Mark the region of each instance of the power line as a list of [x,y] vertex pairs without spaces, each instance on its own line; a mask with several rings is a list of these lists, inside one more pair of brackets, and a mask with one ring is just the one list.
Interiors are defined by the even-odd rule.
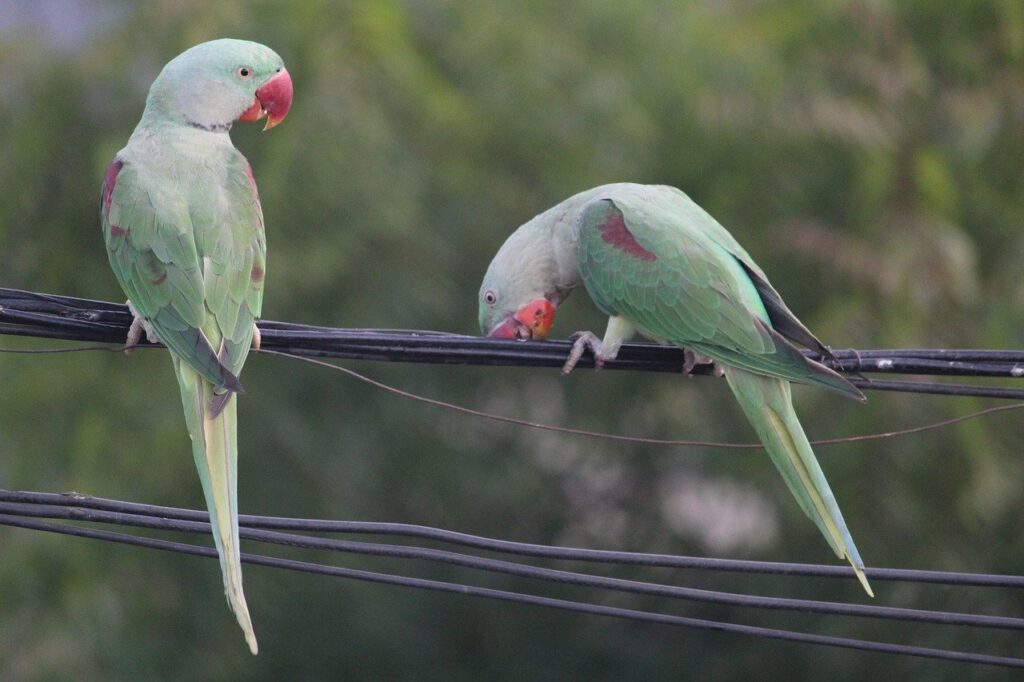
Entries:
[[[398,330],[344,329],[271,321],[260,321],[263,348],[296,355],[393,362],[551,367],[561,367],[572,345],[568,341],[521,342],[428,331]],[[1016,399],[1024,399],[1024,388],[898,381],[869,381],[861,376],[868,373],[953,377],[989,377],[1013,380],[1024,377],[1024,350],[916,349],[871,350],[841,349],[833,351],[836,363],[805,350],[806,356],[820,360],[851,376],[854,383],[864,389]],[[0,334],[118,344],[123,343],[132,318],[125,305],[79,298],[0,288]],[[683,363],[682,351],[674,347],[645,344],[624,344],[617,359],[605,364],[606,369],[680,373]],[[592,359],[586,356],[578,366],[593,367]],[[697,367],[695,373],[706,373],[710,368]]]
[[[253,554],[243,554],[243,562],[359,580],[426,589],[677,626],[706,629],[829,646],[964,662],[1024,668],[1024,659],[821,635],[650,612],[411,577],[338,567]],[[217,556],[211,548],[87,528],[27,520],[19,515],[32,515],[31,505],[6,503],[0,509],[0,524],[210,557]],[[463,557],[481,561],[472,567],[494,570],[497,563],[506,564],[503,572],[571,584],[677,597],[693,589],[560,571],[472,557]],[[67,517],[87,521],[125,524],[209,534],[209,524],[189,521],[175,521],[156,515],[121,514],[112,512],[84,513],[83,504],[94,502],[101,506],[128,505],[115,501],[76,497],[62,500],[65,504],[39,505],[50,509],[35,509],[36,515],[45,516],[64,511]],[[1022,619],[978,616],[968,620],[951,619],[947,617],[971,615],[880,607],[869,607],[878,613],[890,611],[914,613],[910,619],[924,622],[1018,629]],[[242,537],[263,542],[345,551],[360,551],[342,547],[352,544],[286,533],[256,532],[240,519]],[[425,548],[355,543],[366,546],[364,552],[387,556],[438,560],[454,563],[451,554]],[[54,499],[47,493],[10,493],[3,491],[5,497],[36,499]],[[159,507],[179,514],[204,516],[202,512]],[[805,602],[813,606],[832,603],[762,598],[777,601]],[[977,618],[999,619],[983,625]],[[314,521],[313,524],[333,524],[338,522]],[[757,598],[746,595],[735,595],[749,600]],[[842,615],[867,615],[863,613],[843,613]],[[281,518],[280,522],[302,521]],[[743,606],[755,605],[748,603],[734,603]]]
[[[482,411],[409,392],[368,377],[353,370],[309,356],[338,355],[348,357],[345,353],[327,353],[316,350],[300,354],[264,347],[259,353],[288,357],[340,372],[381,389],[403,397],[462,413],[495,421],[574,435],[650,445],[664,445],[729,449],[762,449],[761,443],[740,443],[685,439],[665,439],[601,432],[536,422]],[[0,333],[33,335],[27,326],[34,327],[45,321],[48,328],[43,334],[63,334],[61,320],[71,315],[77,319],[72,326],[77,328],[82,324],[78,317],[87,317],[92,323],[106,324],[111,316],[121,317],[124,324],[129,324],[131,317],[124,305],[6,289],[0,289],[0,301],[6,291],[19,307],[13,308],[0,306],[0,320],[4,315],[21,322],[0,324]],[[876,360],[879,365],[889,367],[895,360],[885,359],[890,355],[904,362],[915,353],[932,353],[936,359],[928,361],[930,367],[973,360],[996,361],[1005,368],[1018,352],[1012,351],[903,349],[888,351],[870,350],[845,352],[854,354],[853,366],[864,367],[867,360]],[[868,381],[859,375],[850,381],[867,388],[895,391],[1008,398],[1024,395],[1024,390],[999,387],[896,381]],[[974,419],[987,414],[1024,408],[1024,402],[978,410],[953,418],[901,430],[815,440],[811,445],[826,445],[884,439],[923,432]],[[337,329],[328,331],[346,334],[373,335],[400,335],[407,341],[411,338],[451,339],[490,343],[494,340],[430,332]],[[100,345],[52,348],[0,348],[2,353],[48,354],[87,351],[122,352],[128,347]],[[316,328],[288,323],[266,322],[266,326],[296,328],[307,334]],[[662,346],[639,345],[635,348],[666,350]],[[142,348],[158,348],[158,344],[143,344]],[[122,333],[108,329],[100,334]],[[401,358],[376,357],[383,360]],[[995,372],[991,367],[984,371]]]
[[[256,352],[290,358],[339,372],[375,387],[401,397],[475,417],[541,430],[613,441],[651,445],[716,448],[732,450],[763,449],[761,442],[730,442],[688,439],[669,439],[611,433],[545,423],[478,410],[404,390],[372,378],[348,368],[316,358],[264,349]],[[812,445],[821,446],[888,439],[925,432],[958,424],[992,414],[1024,409],[1024,401],[980,409],[955,417],[897,430],[811,440]],[[0,348],[0,353],[27,354],[55,354],[92,351],[123,353],[128,349],[124,346],[74,346],[57,348]],[[933,387],[955,390],[961,386],[916,383],[914,392],[935,392],[954,395],[958,392],[947,390],[935,391],[918,389]],[[967,395],[985,395],[977,392],[968,392]],[[888,384],[905,384],[905,382],[884,382]]]
[[[319,359],[272,350],[262,350],[261,353],[290,358],[342,373],[395,395],[460,413],[493,421],[565,434],[649,445],[663,445],[693,447],[704,447],[733,450],[748,449],[763,449],[763,443],[744,443],[686,439],[668,439],[610,433],[544,423],[487,412],[410,392],[390,385],[345,367]],[[972,420],[986,415],[1024,409],[1024,401],[981,409],[956,417],[898,430],[812,440],[811,445],[830,445],[886,439],[925,432]]]
[[[596,563],[814,577],[850,579],[856,576],[849,566],[738,560],[552,546],[503,540],[414,524],[401,523],[288,518],[239,514],[239,526],[248,528],[405,537],[422,539],[513,555]],[[0,490],[0,502],[56,507],[72,507],[79,510],[100,510],[145,517],[202,522],[208,522],[208,512],[87,496],[74,493],[53,493]],[[1024,588],[1024,576],[868,567],[863,570],[871,580],[987,587]],[[73,514],[70,518],[84,520]]]
[[[332,540],[293,533],[252,529],[240,524],[240,537],[259,542],[321,550],[392,558],[417,559],[456,565],[480,570],[567,584],[732,606],[939,624],[1024,631],[1024,618],[1009,617],[831,602],[816,600],[758,596],[635,581],[532,566],[505,560],[499,560],[416,546]],[[162,517],[114,512],[0,502],[0,515],[98,522],[209,535],[211,530],[208,522],[170,520]]]

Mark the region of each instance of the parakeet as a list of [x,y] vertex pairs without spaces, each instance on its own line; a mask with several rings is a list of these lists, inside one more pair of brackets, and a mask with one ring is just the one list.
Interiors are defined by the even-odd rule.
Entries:
[[603,341],[588,332],[579,332],[564,371],[570,371],[586,347],[592,349],[598,366],[616,356],[622,343],[637,331],[655,341],[677,345],[687,350],[687,366],[710,359],[723,376],[803,511],[813,520],[837,555],[848,560],[867,593],[873,596],[860,556],[838,506],[792,406],[790,381],[819,386],[863,402],[865,397],[854,385],[822,364],[803,357],[793,341],[830,357],[831,353],[790,311],[761,269],[725,228],[680,190],[672,187],[623,183],[602,186],[577,194],[522,225],[507,239],[490,264],[479,291],[479,321],[483,333],[497,338],[545,339],[559,305],[580,282],[609,320]]
[[101,222],[109,261],[136,317],[128,343],[136,342],[143,327],[150,339],[162,341],[170,351],[222,570],[226,595],[254,655],[258,647],[242,587],[237,515],[237,483],[236,395],[242,392],[239,376],[251,345],[259,346],[255,320],[260,315],[264,284],[266,251],[262,212],[252,171],[245,157],[233,146],[229,133],[233,123],[267,118],[265,130],[283,121],[292,103],[293,84],[280,56],[263,45],[242,40],[220,39],[193,46],[166,64],[150,88],[142,118],[127,143],[107,169],[101,195]]

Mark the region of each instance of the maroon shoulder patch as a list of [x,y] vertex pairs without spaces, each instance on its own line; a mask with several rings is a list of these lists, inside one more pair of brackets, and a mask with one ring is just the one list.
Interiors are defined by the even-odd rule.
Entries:
[[635,238],[629,230],[621,213],[617,210],[613,210],[605,221],[598,225],[603,240],[615,247],[635,257],[645,261],[653,261],[657,259],[656,255],[644,248]]
[[110,207],[117,177],[123,166],[123,162],[116,158],[107,168],[105,175],[102,193],[102,201],[104,216],[105,219],[109,218]]

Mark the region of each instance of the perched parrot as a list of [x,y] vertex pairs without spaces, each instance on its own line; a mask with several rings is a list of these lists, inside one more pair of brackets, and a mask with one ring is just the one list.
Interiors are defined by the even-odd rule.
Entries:
[[813,520],[837,555],[848,560],[867,593],[873,596],[860,555],[792,406],[790,381],[819,386],[863,402],[864,395],[844,378],[823,365],[804,357],[791,340],[830,357],[830,351],[794,316],[752,258],[720,224],[680,190],[672,187],[621,183],[602,186],[577,194],[522,225],[507,239],[490,264],[479,291],[479,321],[483,333],[496,338],[545,339],[558,306],[581,281],[598,307],[610,318],[602,341],[589,332],[578,332],[564,371],[569,373],[587,347],[593,352],[598,367],[616,356],[623,342],[637,331],[651,339],[685,348],[687,372],[698,362],[712,362],[726,380],[770,456],[805,513]]
[[281,58],[269,48],[249,41],[222,39],[199,44],[183,52],[164,67],[150,88],[142,118],[129,140],[107,169],[101,195],[101,221],[109,261],[135,316],[127,344],[137,343],[143,328],[150,340],[163,342],[170,350],[223,574],[226,595],[254,655],[258,649],[242,587],[237,516],[236,394],[243,392],[238,378],[252,344],[258,348],[259,335],[254,323],[260,314],[264,283],[266,247],[262,212],[251,168],[228,136],[233,123],[267,118],[265,130],[282,122],[291,107],[293,84]]

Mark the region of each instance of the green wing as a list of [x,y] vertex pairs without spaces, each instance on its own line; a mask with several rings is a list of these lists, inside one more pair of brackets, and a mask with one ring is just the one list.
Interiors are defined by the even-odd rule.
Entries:
[[207,258],[205,272],[206,306],[214,321],[213,326],[223,345],[222,360],[235,375],[241,371],[250,349],[255,321],[261,313],[266,261],[266,247],[262,213],[256,187],[248,163],[240,153],[233,149],[226,166],[226,181],[217,187],[210,202],[193,202],[192,219],[196,229],[196,240],[199,256]]
[[138,312],[148,321],[168,348],[219,389],[241,390],[238,377],[251,343],[253,322],[261,307],[265,251],[261,212],[244,160],[238,168],[229,169],[228,182],[221,190],[211,185],[195,190],[209,194],[208,201],[196,201],[167,179],[155,176],[128,160],[116,159],[107,173],[101,209],[101,219],[110,263],[118,280]]
[[780,332],[817,350],[828,351],[789,311],[757,265],[727,231],[683,193],[670,188],[652,188],[647,195],[628,195],[596,200],[585,207],[580,217],[578,256],[580,273],[587,289],[597,305],[607,314],[623,316],[633,321],[644,335],[699,351],[723,363],[761,374],[825,387],[862,400],[862,394],[839,375],[820,364],[806,359]]

